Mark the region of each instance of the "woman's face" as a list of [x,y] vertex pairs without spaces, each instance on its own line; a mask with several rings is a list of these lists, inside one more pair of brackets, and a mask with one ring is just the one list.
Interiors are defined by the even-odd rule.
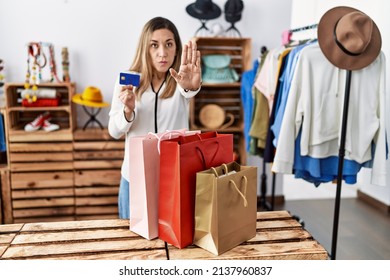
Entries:
[[160,29],[153,32],[149,44],[149,52],[152,62],[154,69],[158,72],[162,73],[166,73],[173,64],[176,54],[176,46],[174,38],[174,34],[168,29]]

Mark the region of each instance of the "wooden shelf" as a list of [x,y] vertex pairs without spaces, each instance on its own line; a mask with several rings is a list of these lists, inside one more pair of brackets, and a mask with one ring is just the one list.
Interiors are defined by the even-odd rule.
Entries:
[[30,112],[45,111],[63,111],[70,112],[70,110],[69,105],[65,106],[59,106],[41,107],[29,107],[17,106],[9,108],[8,112],[25,112],[32,111]]
[[[245,140],[243,132],[244,125],[243,122],[243,109],[241,103],[241,82],[227,83],[216,84],[204,83],[199,93],[191,100],[190,107],[190,130],[200,129],[202,131],[216,131],[220,133],[232,133],[234,137],[234,146],[235,152],[239,157],[239,161],[242,165],[246,164],[246,157]],[[224,38],[196,37],[197,46],[200,51],[202,56],[212,54],[222,54],[231,56],[231,67],[235,69],[240,78],[243,72],[251,69],[251,40],[248,38]],[[204,127],[199,120],[199,114],[201,109],[208,104],[215,104],[221,106],[226,113],[231,114],[234,118],[234,122],[230,127],[222,129],[216,129],[212,130]]]
[[[73,133],[76,116],[72,109],[71,99],[75,91],[75,83],[46,83],[38,85],[38,89],[55,89],[61,100],[60,106],[36,107],[23,107],[21,103],[21,93],[25,85],[21,83],[5,83],[6,109],[7,153],[8,161],[9,177],[8,196],[5,207],[7,212],[5,221],[14,223],[30,221],[64,220],[74,220],[75,211],[73,149]],[[59,130],[48,132],[41,129],[33,132],[28,132],[24,130],[25,125],[32,121],[40,114],[50,112],[50,122],[60,126]]]
[[6,104],[7,125],[8,129],[11,133],[17,133],[16,130],[20,130],[20,133],[25,133],[26,135],[30,132],[24,132],[24,126],[35,119],[40,113],[49,112],[51,117],[50,122],[59,125],[61,129],[69,130],[71,132],[74,130],[76,117],[74,108],[71,100],[75,92],[75,83],[47,83],[39,84],[38,89],[55,89],[61,100],[60,106],[34,107],[24,107],[21,103],[21,93],[24,88],[24,84],[20,83],[6,83],[4,87],[5,88]]
[[10,142],[48,142],[69,141],[73,141],[73,135],[71,129],[61,129],[56,131],[48,132],[42,130],[31,132],[26,132],[21,129],[10,129],[8,136]]

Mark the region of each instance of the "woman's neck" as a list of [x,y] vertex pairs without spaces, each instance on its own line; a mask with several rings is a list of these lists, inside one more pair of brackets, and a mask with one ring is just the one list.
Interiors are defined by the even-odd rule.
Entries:
[[166,77],[166,73],[154,73],[152,77],[152,87],[154,91],[159,90],[164,82],[165,82]]

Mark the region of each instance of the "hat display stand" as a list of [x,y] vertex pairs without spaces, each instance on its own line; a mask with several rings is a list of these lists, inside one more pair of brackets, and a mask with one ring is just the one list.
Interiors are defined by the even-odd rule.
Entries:
[[83,110],[84,110],[88,117],[88,119],[84,125],[82,130],[84,130],[90,125],[95,123],[103,130],[104,128],[101,122],[96,118],[99,113],[103,107],[109,106],[109,103],[103,101],[103,96],[99,88],[93,86],[89,86],[84,89],[83,93],[79,93],[75,94],[72,98],[72,102],[82,105]]
[[87,106],[85,106],[83,105],[82,107],[85,112],[89,118],[88,119],[84,125],[83,128],[84,131],[89,125],[95,123],[103,130],[104,128],[102,124],[96,117],[100,112],[102,108],[98,108],[90,107],[90,110],[88,110]]
[[186,8],[186,12],[191,16],[195,18],[200,20],[201,24],[201,26],[197,29],[195,33],[195,37],[199,36],[203,36],[206,37],[211,35],[211,34],[210,30],[206,27],[207,20],[210,20],[218,18],[221,14],[221,10],[219,6],[214,3],[210,0],[197,0],[193,3],[189,4]]
[[231,25],[225,32],[225,36],[230,37],[242,37],[240,32],[239,31],[235,26],[235,23],[231,23]]
[[229,28],[225,31],[225,36],[230,37],[242,37],[241,34],[237,28],[236,29],[235,23],[241,20],[242,14],[242,12],[244,8],[244,4],[242,0],[227,0],[224,6],[225,20],[231,24]]
[[206,26],[207,20],[203,19],[199,19],[201,23],[201,25],[196,31],[194,36],[196,37],[199,36],[203,37],[204,36],[209,36],[210,32],[209,28]]

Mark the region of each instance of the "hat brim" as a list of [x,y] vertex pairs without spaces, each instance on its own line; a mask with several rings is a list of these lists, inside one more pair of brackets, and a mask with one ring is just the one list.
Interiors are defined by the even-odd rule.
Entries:
[[221,14],[222,12],[219,6],[214,3],[212,3],[212,9],[208,11],[204,12],[199,10],[195,8],[195,3],[189,4],[186,8],[187,13],[193,17],[203,20],[209,20],[218,18]]
[[76,103],[80,105],[91,107],[93,107],[100,108],[109,106],[111,104],[104,102],[94,102],[82,99],[82,94],[75,94],[72,98],[72,102]]
[[369,44],[363,53],[357,56],[353,56],[349,55],[339,48],[336,43],[334,37],[334,28],[339,19],[350,12],[362,12],[354,8],[343,6],[342,6],[329,9],[321,18],[317,28],[317,37],[320,48],[327,59],[334,65],[339,68],[349,70],[359,70],[369,65],[376,59],[380,52],[381,48],[381,35],[375,22],[373,22],[373,28],[371,40]]

